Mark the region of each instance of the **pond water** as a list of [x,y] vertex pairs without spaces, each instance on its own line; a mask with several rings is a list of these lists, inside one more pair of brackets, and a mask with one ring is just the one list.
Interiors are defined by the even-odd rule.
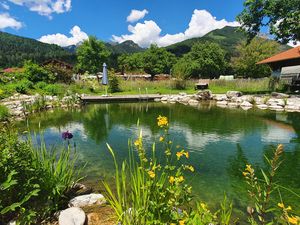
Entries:
[[[278,173],[277,181],[284,186],[300,194],[300,114],[294,113],[282,113],[267,111],[232,109],[224,109],[218,108],[208,103],[201,105],[197,108],[176,104],[171,105],[159,103],[122,103],[118,104],[95,104],[87,105],[79,110],[57,110],[34,115],[19,124],[19,128],[25,130],[29,125],[30,131],[43,131],[46,144],[59,146],[63,144],[61,137],[62,132],[68,130],[74,134],[71,144],[76,144],[76,148],[79,155],[79,168],[85,163],[87,164],[84,170],[85,182],[101,190],[101,180],[113,181],[114,168],[111,156],[106,146],[108,142],[115,151],[120,162],[127,157],[128,138],[137,138],[138,129],[136,124],[138,120],[143,131],[144,139],[150,151],[153,141],[158,142],[160,131],[156,124],[157,115],[163,115],[168,117],[170,121],[170,131],[174,146],[179,145],[184,146],[190,153],[189,163],[195,167],[195,173],[186,175],[186,179],[192,184],[195,195],[200,199],[205,201],[214,208],[223,199],[224,191],[233,202],[236,216],[242,217],[248,202],[245,182],[241,173],[244,169],[247,162],[255,166],[266,167],[264,155],[270,156],[277,144],[281,143],[285,145],[284,161]],[[284,199],[299,212],[300,208],[300,198],[283,189],[281,193]],[[161,146],[157,145],[158,152]],[[274,202],[279,202],[275,197]]]

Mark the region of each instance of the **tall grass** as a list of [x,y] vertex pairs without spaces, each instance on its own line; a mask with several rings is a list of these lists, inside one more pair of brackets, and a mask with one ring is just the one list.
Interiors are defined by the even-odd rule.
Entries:
[[[0,171],[2,175],[0,178],[0,221],[5,222],[12,220],[16,220],[21,224],[38,224],[53,213],[60,209],[65,207],[67,203],[66,195],[72,186],[79,178],[80,171],[75,168],[75,164],[77,159],[76,155],[70,147],[59,149],[46,147],[46,144],[42,141],[38,145],[30,136],[26,139],[21,140],[16,131],[5,128],[0,129]],[[3,184],[9,184],[4,188]]]
[[9,118],[10,114],[9,111],[7,107],[3,105],[0,105],[0,123],[1,121],[5,121]]

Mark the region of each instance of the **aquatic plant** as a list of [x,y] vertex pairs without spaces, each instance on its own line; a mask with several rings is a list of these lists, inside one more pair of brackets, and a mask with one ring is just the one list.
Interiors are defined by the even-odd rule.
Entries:
[[66,149],[48,148],[42,140],[38,142],[29,135],[26,139],[20,139],[17,132],[11,129],[0,128],[0,172],[2,175],[0,178],[0,222],[7,223],[13,219],[22,224],[39,224],[43,220],[66,204],[67,200],[65,195],[71,187],[79,178],[80,170],[75,170],[75,163],[78,159],[69,145]]
[[[157,150],[154,142],[151,151],[147,151],[143,143],[142,130],[135,142],[129,141],[129,160],[122,163],[120,168],[118,164],[113,149],[107,144],[108,148],[113,158],[116,170],[115,175],[115,190],[104,181],[104,186],[106,190],[107,199],[114,210],[120,223],[125,225],[140,224],[200,225],[213,224],[227,225],[232,224],[238,224],[238,220],[232,217],[233,204],[228,199],[226,195],[220,205],[219,210],[214,212],[210,210],[207,204],[203,202],[197,202],[195,207],[192,201],[193,196],[192,188],[185,179],[185,174],[195,172],[195,168],[191,165],[187,163],[191,155],[181,146],[176,146],[176,153],[174,154],[172,148],[173,141],[170,139],[168,118],[160,115],[157,119],[157,125],[161,130],[159,141],[164,148]],[[280,208],[274,207],[274,203],[270,201],[271,195],[279,187],[274,178],[281,163],[280,159],[283,152],[283,146],[279,145],[274,153],[272,159],[265,158],[270,167],[268,171],[261,170],[263,180],[257,178],[254,169],[249,163],[243,173],[249,186],[249,193],[253,201],[254,207],[248,207],[249,218],[248,222],[253,225],[256,224],[275,224],[280,221],[283,224],[299,224],[300,219],[295,213],[291,213],[291,206],[285,207],[283,203],[278,204]],[[163,153],[163,157],[157,158],[158,153]]]
[[292,210],[291,206],[285,207],[283,203],[279,203],[278,205],[282,210],[282,216],[278,216],[276,212],[278,210],[271,201],[271,196],[275,191],[279,191],[279,187],[275,181],[275,177],[276,173],[282,162],[281,158],[284,152],[283,145],[279,144],[273,154],[272,160],[266,157],[265,158],[269,166],[267,171],[261,169],[261,173],[263,177],[263,179],[258,178],[255,173],[255,169],[249,164],[247,164],[243,174],[249,187],[248,192],[253,204],[254,204],[254,208],[248,208],[249,217],[248,222],[253,225],[259,224],[263,225],[268,224],[273,224],[276,222],[280,222],[284,224],[300,224],[300,217],[293,215],[289,215],[288,211]]

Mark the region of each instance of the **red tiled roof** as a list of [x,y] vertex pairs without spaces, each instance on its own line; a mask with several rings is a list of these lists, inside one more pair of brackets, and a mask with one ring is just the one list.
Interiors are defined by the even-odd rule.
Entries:
[[271,57],[261,61],[256,64],[265,64],[275,62],[282,61],[290,59],[300,58],[300,46],[293,48],[288,50],[275,55]]
[[2,72],[7,73],[22,72],[25,70],[22,68],[5,68],[7,69],[3,69]]

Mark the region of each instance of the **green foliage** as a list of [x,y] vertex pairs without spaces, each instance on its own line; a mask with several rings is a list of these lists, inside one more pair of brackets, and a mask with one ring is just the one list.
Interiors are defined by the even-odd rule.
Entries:
[[300,40],[300,13],[299,0],[280,0],[282,1],[274,0],[246,0],[244,3],[244,9],[237,17],[237,19],[241,24],[248,34],[250,40],[251,39],[258,35],[262,27],[267,26],[269,27],[270,34],[275,36],[275,38],[283,43],[286,43],[290,41],[294,41],[295,42]]
[[[243,174],[249,187],[248,193],[252,202],[250,203],[252,204],[248,209],[249,216],[248,220],[250,224],[254,225],[259,224],[263,225],[268,224],[273,224],[276,222],[280,222],[280,224],[299,224],[300,218],[291,213],[292,209],[291,207],[285,207],[281,198],[281,202],[277,204],[279,208],[275,208],[273,202],[271,202],[271,195],[274,195],[275,192],[280,194],[279,187],[281,186],[276,183],[275,176],[282,162],[281,158],[284,152],[283,145],[279,144],[273,154],[272,160],[265,156],[265,159],[268,164],[267,170],[260,169],[260,171],[263,179],[259,179],[256,175],[254,170],[251,165],[247,165]],[[280,215],[280,211],[282,211],[282,215]]]
[[0,68],[5,68],[17,66],[22,66],[24,61],[28,60],[32,60],[33,62],[40,63],[53,58],[58,59],[65,61],[72,62],[75,60],[75,55],[54,44],[48,44],[37,41],[37,40],[21,37],[3,32],[0,31]]
[[22,80],[17,82],[15,86],[16,93],[17,92],[23,94],[27,94],[30,88],[31,90],[33,87],[33,83],[30,81],[26,79],[22,79]]
[[110,54],[103,42],[100,41],[95,38],[96,37],[90,36],[88,40],[86,40],[78,47],[76,51],[77,57],[77,68],[78,70],[87,71],[92,74],[94,74],[102,70],[102,65],[107,61]]
[[0,105],[0,123],[1,121],[5,121],[9,118],[10,114],[9,111],[7,107],[3,105]]
[[109,92],[112,93],[119,92],[121,91],[120,87],[120,83],[118,77],[114,74],[112,74],[109,79],[109,84],[108,82],[109,88]]
[[67,193],[77,176],[75,172],[74,164],[77,158],[76,156],[72,157],[70,148],[64,149],[60,152],[55,149],[46,149],[46,145],[42,141],[41,145],[35,146],[30,138],[26,140],[20,140],[17,133],[11,130],[1,128],[0,133],[0,171],[2,175],[0,178],[0,221],[6,223],[13,219],[17,219],[20,224],[38,224],[51,213],[59,209],[66,201],[63,196]]
[[245,41],[236,47],[237,51],[237,56],[232,58],[232,65],[238,75],[239,76],[255,78],[270,76],[271,70],[268,65],[260,65],[256,64],[256,63],[273,55],[279,51],[279,45],[275,41],[271,41],[258,38],[254,38],[248,45]]
[[178,62],[174,67],[174,75],[181,77],[191,77],[212,78],[216,78],[221,74],[225,72],[227,65],[225,59],[225,54],[221,47],[218,44],[206,42],[207,43],[198,43],[193,46],[190,52],[184,55]]
[[118,65],[121,72],[123,74],[128,71],[138,73],[143,73],[143,53],[134,53],[136,54],[127,55],[129,54],[124,54],[118,57]]
[[177,79],[172,80],[171,87],[172,89],[179,90],[185,90],[187,86],[187,81],[184,79],[177,78]]
[[71,70],[64,68],[60,67],[62,66],[52,65],[50,64],[44,67],[46,71],[48,71],[49,75],[50,73],[54,82],[60,82],[70,84],[72,80],[72,75],[73,75]]
[[175,55],[172,54],[167,51],[163,48],[160,48],[155,45],[151,45],[149,49],[146,50],[143,54],[143,66],[142,64],[143,69],[146,73],[150,74],[153,76],[157,74],[169,74],[171,69],[174,64],[176,60]]
[[53,74],[42,67],[30,61],[26,61],[24,65],[24,73],[28,80],[33,82],[35,83],[41,81],[47,82],[51,82],[55,81],[55,78]]
[[[183,175],[185,170],[195,171],[193,167],[183,163],[178,167],[178,161],[182,158],[189,158],[189,153],[182,149],[177,154],[177,161],[171,154],[171,149],[172,143],[169,139],[168,126],[168,121],[166,117],[158,116],[158,125],[163,131],[160,140],[164,146],[164,152],[165,160],[159,161],[156,155],[157,153],[154,144],[152,149],[152,153],[150,157],[146,157],[146,149],[144,149],[142,131],[137,139],[134,143],[134,148],[130,145],[129,152],[129,162],[123,162],[120,172],[113,150],[107,145],[113,157],[116,169],[116,194],[114,194],[111,188],[105,182],[104,184],[108,194],[108,201],[114,209],[120,222],[125,225],[134,224],[168,224],[183,221],[187,216],[190,210],[191,192],[191,187],[186,183]],[[138,155],[138,162],[135,158],[135,151]]]
[[49,85],[45,86],[43,90],[44,90],[44,94],[53,95],[62,95],[66,91],[62,85],[58,84],[47,84]]
[[144,52],[135,53],[131,55],[121,55],[118,59],[119,68],[123,73],[127,71],[141,73],[145,72],[153,76],[157,74],[163,74],[161,73],[167,74],[169,73],[176,60],[175,56],[167,51],[163,48],[160,48],[155,45],[151,45],[149,49]]

